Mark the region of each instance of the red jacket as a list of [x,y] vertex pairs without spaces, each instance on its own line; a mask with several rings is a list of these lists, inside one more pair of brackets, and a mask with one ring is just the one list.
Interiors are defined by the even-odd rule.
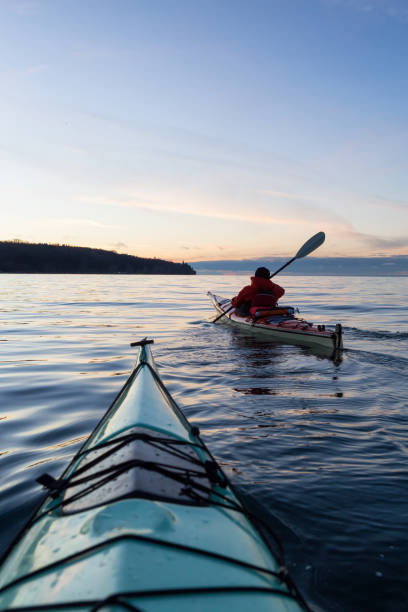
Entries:
[[232,305],[236,307],[240,306],[243,302],[251,301],[251,306],[257,305],[252,303],[256,295],[263,292],[271,292],[270,299],[270,306],[274,306],[280,297],[284,295],[285,291],[284,289],[270,280],[262,277],[255,277],[251,277],[251,285],[245,286],[239,293],[239,294],[232,299]]

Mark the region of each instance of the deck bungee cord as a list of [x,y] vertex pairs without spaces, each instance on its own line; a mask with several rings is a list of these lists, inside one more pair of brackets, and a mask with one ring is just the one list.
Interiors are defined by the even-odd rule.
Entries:
[[[34,515],[3,557],[0,578],[4,577],[4,568],[9,558],[24,555],[26,538],[37,530],[41,536],[31,545],[40,547],[47,543],[49,521],[54,520],[58,529],[59,522],[69,535],[70,525],[62,522],[72,520],[96,521],[99,510],[103,514],[107,508],[118,509],[118,523],[113,517],[103,538],[62,555],[47,563],[39,562],[33,553],[31,571],[23,571],[11,561],[10,579],[0,581],[0,610],[31,611],[83,608],[90,612],[111,605],[134,611],[147,612],[151,609],[146,600],[169,602],[170,610],[175,598],[203,597],[201,609],[221,610],[219,599],[239,594],[244,606],[254,597],[273,597],[269,610],[310,610],[285,568],[282,546],[278,537],[266,522],[244,507],[237,493],[202,440],[198,428],[191,426],[157,374],[150,353],[146,347],[151,341],[145,339],[133,344],[142,347],[139,361],[129,378],[89,439],[75,456],[69,467],[58,480],[46,473],[37,480],[49,490],[44,504]],[[63,597],[63,601],[48,602],[52,594],[42,592],[42,580],[50,581],[52,576],[59,576],[77,564],[92,573],[94,564],[107,553],[115,556],[125,549],[131,563],[135,560],[139,545],[149,547],[153,568],[160,550],[172,552],[180,568],[173,586],[158,583],[146,588],[129,580],[128,589],[119,584],[116,590],[98,597]],[[186,543],[186,535],[173,540],[165,531],[151,529],[149,514],[146,519],[147,532],[136,533],[140,523],[122,525],[126,508],[120,504],[151,504],[151,511],[163,510],[163,505],[176,517],[178,508],[188,508],[199,516],[184,516],[187,533],[193,529],[196,539],[207,543],[208,528],[203,526],[209,515],[214,523],[218,522],[221,533],[226,529],[243,539],[236,557],[220,546],[218,550]],[[147,374],[139,389],[151,379],[155,384],[130,426],[129,412],[121,422],[123,406],[134,407],[132,396],[133,386],[143,374]],[[214,563],[213,584],[189,584],[188,570],[194,566],[199,572],[203,562]],[[147,424],[145,415],[167,406],[173,410],[178,421]],[[34,604],[29,598],[32,587],[37,594],[39,588],[45,601]],[[246,553],[245,542],[249,539],[259,547],[259,554]],[[63,530],[61,537],[48,542],[49,546],[63,545],[65,535]],[[149,404],[155,396],[155,388],[162,395],[161,404]],[[15,605],[2,606],[7,597],[16,598]],[[108,429],[119,418],[118,429],[111,434]],[[237,580],[233,568],[246,572]],[[184,571],[186,585],[177,584]],[[185,431],[183,440],[178,430],[181,423]],[[221,575],[226,576],[225,584],[219,584]],[[284,601],[296,606],[287,608]],[[45,525],[45,537],[40,529]],[[228,605],[226,598],[221,606]],[[142,604],[134,602],[143,598]],[[263,563],[255,562],[258,557]]]
[[[191,447],[204,448],[197,444],[162,438],[156,438],[145,434],[135,433],[120,439],[116,439],[80,453],[79,457],[92,453],[105,446],[111,446],[119,442],[108,451],[77,470],[70,478],[57,480],[46,474],[36,479],[39,483],[48,488],[52,497],[57,496],[70,488],[96,480],[98,481],[89,488],[67,499],[52,507],[52,509],[62,506],[67,506],[73,501],[85,496],[91,491],[103,485],[123,473],[135,467],[160,473],[164,476],[184,484],[202,489],[211,493],[211,490],[192,480],[193,475],[198,478],[206,477],[213,483],[225,488],[226,480],[218,474],[218,465],[211,461],[201,462],[184,453],[175,451],[170,447],[174,446],[187,445]],[[141,441],[174,457],[188,461],[194,466],[200,466],[203,470],[198,470],[193,467],[187,469],[177,466],[173,466],[169,469],[167,464],[136,459],[120,463],[90,475],[78,479],[78,475],[83,474],[136,439]],[[115,499],[132,496],[128,494],[124,496],[120,496]],[[158,495],[154,497],[159,499]],[[133,492],[137,495],[137,491]]]

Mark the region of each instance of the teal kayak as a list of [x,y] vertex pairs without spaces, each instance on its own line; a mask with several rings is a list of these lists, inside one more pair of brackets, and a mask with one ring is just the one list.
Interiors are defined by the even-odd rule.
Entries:
[[246,509],[229,481],[204,444],[197,428],[190,425],[159,377],[150,349],[151,339],[139,341],[140,351],[134,370],[111,406],[59,480],[45,474],[38,481],[48,489],[47,497],[3,556],[0,568],[0,610],[43,611],[71,610],[94,611],[134,610],[148,612],[182,611],[249,611],[296,612],[310,610],[286,572],[279,542],[269,528]]

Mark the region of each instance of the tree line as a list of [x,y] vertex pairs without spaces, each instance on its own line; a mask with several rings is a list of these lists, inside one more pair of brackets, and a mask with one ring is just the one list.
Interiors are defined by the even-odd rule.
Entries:
[[0,273],[18,273],[99,274],[196,274],[195,270],[187,263],[177,263],[155,258],[143,258],[106,250],[57,244],[37,243],[30,243],[17,240],[12,241],[0,241]]

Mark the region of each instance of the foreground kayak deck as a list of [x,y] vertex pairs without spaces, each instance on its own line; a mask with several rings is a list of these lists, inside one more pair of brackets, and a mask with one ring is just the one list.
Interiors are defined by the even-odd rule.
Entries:
[[230,299],[213,294],[210,290],[207,294],[219,315],[223,315],[219,320],[228,322],[236,326],[259,333],[267,334],[272,340],[284,343],[295,344],[325,349],[331,352],[340,350],[343,348],[341,324],[337,324],[334,332],[321,328],[325,326],[318,327],[302,319],[294,317],[287,320],[281,317],[271,317],[255,320],[249,316],[240,316],[236,314]]
[[114,402],[60,479],[45,475],[38,480],[50,490],[47,498],[6,552],[0,567],[0,610],[80,610],[199,611],[249,611],[296,612],[309,609],[287,575],[279,543],[263,524],[245,510],[231,484],[202,441],[197,428],[191,426],[160,380],[148,345],[151,341],[143,340],[135,369]]

